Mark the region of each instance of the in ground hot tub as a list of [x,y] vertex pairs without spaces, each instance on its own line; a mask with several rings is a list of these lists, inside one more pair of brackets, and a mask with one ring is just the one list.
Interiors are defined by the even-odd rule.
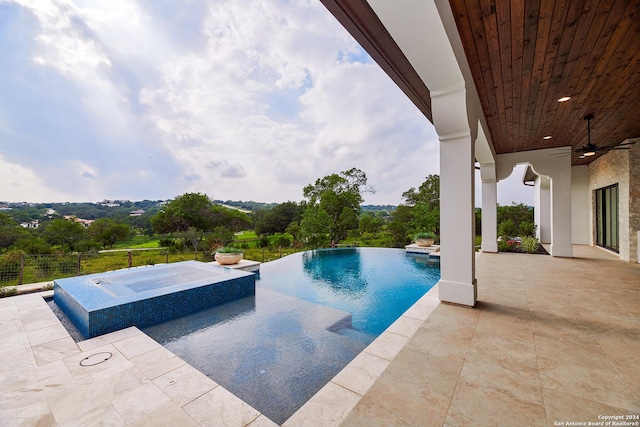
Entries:
[[131,326],[144,327],[163,322],[250,295],[255,295],[255,274],[247,272],[224,268],[196,261],[186,261],[177,263],[136,268],[62,279],[54,280],[54,301],[70,319],[85,338],[90,338]]

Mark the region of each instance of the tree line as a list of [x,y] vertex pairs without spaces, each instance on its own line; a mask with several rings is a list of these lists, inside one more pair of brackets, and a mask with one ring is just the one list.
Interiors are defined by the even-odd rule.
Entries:
[[[250,214],[221,206],[203,193],[186,193],[163,205],[149,202],[147,212],[141,217],[129,217],[131,205],[110,218],[98,218],[87,229],[80,223],[56,217],[44,221],[38,229],[23,229],[13,216],[0,212],[0,250],[12,249],[34,254],[77,251],[82,252],[107,248],[136,234],[146,234],[158,236],[161,245],[170,248],[188,248],[195,251],[208,251],[233,242],[235,233],[251,229],[260,237],[284,234],[292,237],[279,239],[279,245],[314,248],[355,240],[364,245],[401,247],[411,242],[417,233],[424,232],[440,235],[440,179],[438,175],[430,175],[416,188],[412,187],[403,193],[401,205],[383,210],[361,209],[365,194],[376,192],[368,183],[365,171],[355,168],[316,179],[302,189],[304,199],[299,202],[289,201],[278,204],[263,204],[252,202],[246,205],[256,209]],[[534,235],[533,209],[522,204],[498,207],[499,236]],[[481,211],[476,211],[476,232],[480,235]],[[83,213],[72,212],[79,217],[88,213]],[[31,218],[35,214],[28,211]]]

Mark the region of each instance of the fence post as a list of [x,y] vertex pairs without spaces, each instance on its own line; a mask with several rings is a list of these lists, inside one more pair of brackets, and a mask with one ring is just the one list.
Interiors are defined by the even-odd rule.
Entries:
[[264,262],[265,256],[265,250],[266,249],[262,248],[262,262]]
[[279,253],[279,258],[283,257],[282,256],[282,246],[280,246],[278,247]]
[[18,284],[21,285],[23,284],[24,270],[24,254],[21,253],[20,256],[20,265],[19,276],[19,280]]
[[131,268],[132,266],[132,252],[130,251],[128,251],[128,268]]
[[81,252],[78,252],[77,257],[77,274],[80,275],[81,273]]
[[169,262],[169,252],[167,249],[166,254],[166,262],[164,263],[168,264]]

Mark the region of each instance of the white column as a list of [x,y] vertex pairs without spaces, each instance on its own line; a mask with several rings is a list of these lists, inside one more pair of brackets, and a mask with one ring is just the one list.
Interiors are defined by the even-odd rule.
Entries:
[[497,240],[497,184],[495,176],[495,164],[487,165],[481,164],[482,192],[482,239],[481,248],[483,252],[498,253]]
[[541,243],[551,243],[551,223],[550,190],[548,177],[540,176],[535,180],[534,205],[534,220],[537,227],[536,230],[536,235]]
[[466,92],[463,86],[439,92],[431,91],[434,123],[440,142],[440,182],[441,278],[438,283],[440,300],[463,305],[474,306],[477,298],[477,292],[475,276],[475,214],[474,203],[475,189],[474,185],[475,171],[474,140],[477,133],[477,122],[467,122]]
[[471,306],[475,305],[477,294],[475,275],[474,228],[474,167],[473,144],[469,135],[449,139],[445,136],[440,138],[440,194],[444,196],[440,200],[441,253],[441,278],[439,282],[439,298],[444,301]]
[[570,166],[565,168],[557,169],[551,177],[551,182],[550,186],[551,192],[551,255],[559,257],[573,257],[571,242],[571,171]]

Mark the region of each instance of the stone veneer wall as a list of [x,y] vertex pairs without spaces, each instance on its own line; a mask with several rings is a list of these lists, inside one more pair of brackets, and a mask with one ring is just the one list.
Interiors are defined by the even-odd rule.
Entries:
[[595,190],[618,183],[619,197],[619,255],[622,260],[636,262],[638,258],[638,249],[637,232],[640,228],[640,146],[634,146],[629,150],[616,150],[612,151],[589,164],[589,184],[591,215],[590,221],[591,225],[591,245],[595,244],[596,237],[595,232]]
[[629,221],[630,243],[630,261],[640,263],[640,242],[638,241],[640,232],[640,139],[636,137],[636,145],[629,150],[629,168],[630,175],[629,179],[630,183],[629,198]]

